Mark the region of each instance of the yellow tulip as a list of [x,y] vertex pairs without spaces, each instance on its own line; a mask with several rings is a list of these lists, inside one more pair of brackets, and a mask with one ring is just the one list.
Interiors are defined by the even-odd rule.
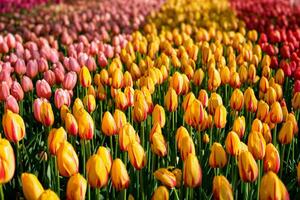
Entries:
[[164,186],[159,186],[154,192],[151,199],[154,200],[169,200],[169,193],[168,189]]
[[56,193],[49,189],[47,190],[46,190],[42,193],[38,199],[39,200],[59,200],[59,198]]
[[128,147],[128,153],[129,159],[133,167],[134,165],[135,169],[140,170],[147,164],[147,161],[145,152],[143,148],[137,141],[133,141]]
[[67,187],[66,196],[68,200],[84,200],[87,188],[87,182],[83,176],[78,173],[70,177],[69,181],[68,179]]
[[232,200],[234,199],[233,194],[232,188],[229,182],[225,177],[221,175],[222,176],[215,176],[213,180],[213,196],[215,200]]
[[96,154],[93,154],[88,160],[86,166],[87,176],[88,182],[92,187],[99,188],[105,187],[107,185],[109,177],[109,174],[103,161],[100,155]]
[[101,128],[103,132],[106,136],[111,136],[115,134],[117,134],[117,126],[115,121],[113,117],[109,111],[106,111],[103,116],[102,118],[101,127]]
[[130,179],[128,173],[124,164],[121,160],[117,158],[113,162],[111,172],[111,177],[112,183],[114,187],[117,191],[122,190],[128,188],[130,183]]
[[5,135],[8,140],[13,142],[16,143],[23,139],[26,133],[25,129],[25,125],[23,120],[21,116],[12,112],[9,110],[7,110],[3,116],[2,121],[2,125]]
[[165,168],[161,168],[157,170],[154,173],[154,177],[161,182],[161,183],[169,188],[173,188],[176,187],[176,176],[171,172],[167,169]]
[[87,67],[85,66],[83,66],[80,71],[79,74],[79,80],[82,87],[86,88],[90,86],[92,81],[92,79],[89,71]]
[[41,195],[44,191],[44,189],[43,187],[36,176],[34,174],[28,173],[22,173],[21,177],[23,193],[24,195],[27,200],[38,200]]
[[189,154],[184,162],[184,164],[183,177],[185,186],[192,188],[194,188],[200,186],[202,182],[202,170],[199,162],[196,156],[192,154]]
[[224,149],[220,143],[215,142],[212,146],[211,148],[211,152],[209,158],[209,165],[213,168],[223,168],[227,163],[227,157],[226,153]]
[[57,163],[59,172],[62,176],[69,177],[77,173],[78,173],[79,168],[79,164],[78,157],[72,145],[66,141],[62,144],[61,144],[58,150],[56,155],[57,157]]

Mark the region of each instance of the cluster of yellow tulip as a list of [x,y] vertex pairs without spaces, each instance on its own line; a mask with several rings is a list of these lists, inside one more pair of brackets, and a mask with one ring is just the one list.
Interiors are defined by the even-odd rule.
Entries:
[[[299,142],[296,138],[300,114],[300,93],[289,94],[288,81],[282,69],[271,69],[271,57],[263,53],[258,43],[258,33],[254,30],[247,30],[243,22],[237,18],[226,0],[168,0],[159,11],[151,14],[142,30],[132,33],[132,38],[121,51],[119,55],[109,60],[108,65],[91,72],[84,65],[78,73],[79,80],[72,92],[74,99],[71,108],[66,102],[57,110],[51,101],[41,98],[34,100],[33,112],[36,122],[24,121],[22,116],[7,109],[2,119],[3,131],[7,139],[0,139],[0,184],[9,183],[15,174],[16,178],[15,187],[19,186],[18,179],[20,178],[24,196],[28,200],[45,199],[98,199],[102,198],[111,199],[121,198],[126,199],[210,199],[212,194],[214,199],[284,199],[295,198],[299,190],[296,185],[300,180],[300,163],[296,166],[299,159]],[[22,160],[31,144],[26,137],[37,137],[39,155],[41,168],[32,168],[42,170],[24,170]],[[16,166],[15,161],[14,150],[9,141],[16,144]],[[52,189],[44,190],[43,185]]]

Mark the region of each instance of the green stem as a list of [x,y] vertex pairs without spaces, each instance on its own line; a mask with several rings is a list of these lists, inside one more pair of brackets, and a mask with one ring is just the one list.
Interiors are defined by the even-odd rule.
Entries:
[[110,136],[110,146],[111,150],[112,158],[114,158],[113,143],[113,136]]
[[86,158],[85,155],[86,157],[85,148],[85,144],[84,140],[82,140],[80,141],[81,145],[81,151],[82,159],[83,169],[82,167],[84,178],[86,175],[86,171],[85,166],[86,162]]
[[276,138],[277,132],[277,124],[276,124],[274,129],[273,132],[273,136],[272,141],[273,139],[273,144],[277,149],[277,136]]
[[3,185],[1,183],[0,188],[0,198],[1,200],[5,200],[4,195],[3,189]]
[[261,176],[261,160],[258,160],[258,177],[257,181],[258,179],[257,184],[257,200],[259,200],[259,192],[260,188]]
[[58,169],[57,164],[57,159],[55,155],[54,157],[54,162],[55,168],[54,166],[55,170],[56,182],[56,192],[59,197],[60,195],[60,181]]
[[283,145],[281,153],[281,157],[280,160],[281,158],[280,166],[281,164],[280,169],[280,178],[282,178],[283,166],[284,159],[285,149],[285,145]]
[[174,199],[179,200],[179,195],[178,197],[177,189],[175,187],[173,190],[175,194],[175,196],[176,198]]

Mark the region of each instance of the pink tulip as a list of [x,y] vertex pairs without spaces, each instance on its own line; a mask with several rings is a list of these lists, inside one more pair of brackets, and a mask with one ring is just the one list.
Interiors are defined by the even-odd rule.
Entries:
[[41,58],[37,60],[38,66],[38,70],[41,74],[42,73],[48,70],[48,63],[46,59],[45,58]]
[[5,105],[5,110],[9,109],[10,110],[15,113],[19,113],[19,106],[17,100],[11,95],[10,95],[6,98]]
[[65,76],[65,72],[63,67],[57,67],[52,71],[54,71],[56,79],[56,83],[59,84],[63,82]]
[[68,72],[65,76],[63,83],[63,88],[69,90],[73,90],[73,89],[75,86],[77,82],[77,74],[74,72]]
[[16,45],[16,50],[15,48],[16,54],[18,57],[23,57],[24,52],[24,48],[22,44],[19,42],[17,42]]
[[69,63],[71,70],[77,73],[79,73],[80,69],[81,69],[80,66],[75,58],[71,57],[69,59]]
[[95,71],[97,67],[95,60],[92,56],[89,56],[87,60],[86,61],[85,65],[88,67],[89,71]]
[[6,36],[6,40],[7,44],[10,49],[14,49],[16,46],[16,41],[14,36],[10,33]]
[[20,84],[18,83],[20,82],[14,81],[13,82],[11,88],[11,95],[15,97],[16,99],[16,100],[20,101],[23,100],[24,96],[24,93],[22,88]]
[[21,82],[22,88],[25,93],[33,90],[33,85],[32,81],[29,77],[25,76],[23,76]]
[[60,88],[56,90],[54,95],[54,99],[56,108],[60,109],[63,105],[65,105],[69,107],[71,102],[70,96],[67,90],[65,90],[61,88]]
[[22,75],[26,73],[26,67],[25,63],[23,59],[18,58],[15,64],[15,71],[17,74]]
[[10,94],[10,89],[6,81],[2,81],[1,83],[0,81],[0,101],[5,101],[6,99]]
[[54,86],[52,85],[56,84],[56,78],[55,73],[51,70],[49,70],[45,72],[44,75],[44,79],[48,82],[50,86]]
[[44,79],[42,80],[38,80],[36,83],[36,88],[37,96],[41,98],[43,98],[50,99],[51,95],[51,88],[47,81]]
[[9,52],[9,48],[6,42],[4,41],[0,43],[0,53],[4,53],[5,54]]
[[29,60],[27,64],[26,75],[31,78],[33,79],[38,73],[38,64],[36,60]]
[[98,54],[98,62],[100,66],[101,67],[106,67],[108,64],[107,58],[105,56],[103,52],[100,52],[99,56]]

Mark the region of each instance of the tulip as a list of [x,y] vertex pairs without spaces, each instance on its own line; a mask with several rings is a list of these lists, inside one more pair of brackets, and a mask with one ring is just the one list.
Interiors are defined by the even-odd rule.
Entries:
[[220,143],[216,143],[216,142],[212,145],[211,150],[211,152],[209,158],[209,165],[213,168],[223,168],[227,163],[227,156],[225,151]]
[[125,93],[124,93],[120,91],[116,94],[115,100],[115,104],[118,109],[122,110],[126,110],[128,106],[128,101],[126,96]]
[[178,143],[178,148],[180,151],[181,157],[183,161],[186,159],[189,154],[191,154],[195,155],[195,146],[193,141],[191,137],[190,136],[186,136],[181,138],[180,145]]
[[72,110],[75,117],[75,118],[79,118],[80,117],[79,113],[81,113],[80,111],[83,107],[84,109],[84,106],[81,100],[82,99],[76,98],[73,105]]
[[227,136],[225,141],[225,145],[227,153],[228,153],[233,156],[237,156],[239,154],[240,140],[239,136],[233,131],[230,131]]
[[126,123],[119,131],[119,139],[120,149],[123,151],[127,151],[129,144],[136,140],[137,136],[136,137],[136,133],[133,127],[130,123]]
[[283,115],[281,107],[279,103],[280,102],[274,102],[271,107],[270,112],[270,121],[273,123],[281,123],[283,119]]
[[197,99],[195,99],[190,106],[190,113],[189,113],[192,120],[192,125],[195,126],[196,126],[202,123],[204,119],[204,110],[201,102]]
[[101,156],[97,154],[93,155],[88,159],[86,167],[87,172],[88,182],[92,187],[99,188],[105,187],[107,185],[109,177],[109,174],[103,161],[101,158]]
[[177,169],[175,169],[171,172],[175,175],[176,179],[176,186],[178,189],[181,185],[182,177],[182,173],[181,169],[175,168]]
[[220,72],[221,78],[222,85],[223,83],[224,85],[229,83],[230,79],[230,71],[228,67],[226,66],[220,69],[222,70]]
[[183,79],[182,75],[178,72],[176,71],[173,75],[170,82],[170,87],[174,89],[177,95],[181,94],[183,87]]
[[245,124],[245,120],[244,116],[240,116],[242,117],[237,117],[234,121],[232,130],[239,135],[240,139],[243,138],[245,131],[246,126]]
[[270,128],[268,124],[267,123],[263,123],[263,127],[261,131],[264,138],[267,144],[271,142],[272,142],[272,137]]
[[111,135],[117,134],[117,126],[115,121],[113,117],[109,111],[106,111],[104,114],[102,119],[102,123],[101,128],[104,134],[108,136],[113,136]]
[[77,119],[75,114],[75,118],[76,118],[78,125],[78,133],[80,138],[86,140],[91,140],[93,137],[95,128],[94,121],[90,114],[87,112],[82,108],[82,112],[78,113],[80,114],[78,118]]
[[207,90],[202,89],[199,91],[198,100],[202,103],[203,107],[207,107],[208,105],[208,95],[206,91]]
[[83,103],[88,112],[91,113],[95,110],[96,106],[96,101],[94,96],[89,94],[90,95],[86,95],[83,100]]
[[27,63],[26,71],[26,75],[32,79],[38,74],[38,64],[36,60],[29,60]]
[[212,93],[210,98],[208,102],[208,110],[209,114],[213,114],[212,115],[214,114],[217,107],[223,104],[223,103],[222,99],[220,95],[214,92],[215,93]]
[[41,103],[40,110],[40,116],[41,122],[44,126],[48,127],[53,125],[54,121],[54,116],[53,111],[51,105],[51,104],[46,101],[44,101]]
[[21,177],[23,193],[24,195],[27,200],[38,200],[41,195],[44,191],[44,189],[43,187],[36,176],[34,174],[28,173],[22,173]]
[[72,145],[66,141],[64,141],[60,146],[56,154],[57,158],[57,162],[58,168],[60,175],[61,175],[65,177],[69,177],[77,173],[78,173],[79,168],[79,164],[78,157]]
[[182,126],[178,128],[176,132],[176,136],[175,137],[178,149],[180,150],[182,146],[182,142],[184,137],[190,137],[189,133],[188,132],[185,127]]
[[82,87],[86,88],[90,86],[92,81],[92,79],[89,71],[87,67],[85,66],[84,66],[80,69],[79,76],[79,80]]
[[169,188],[173,188],[176,187],[176,176],[171,172],[167,169],[165,168],[159,168],[161,169],[157,169],[154,173],[154,177],[161,182],[161,183]]
[[256,118],[257,119],[253,120],[251,128],[251,131],[262,132],[263,125],[261,121],[260,120]]
[[258,160],[262,160],[264,158],[266,150],[266,143],[262,134],[260,133],[262,132],[252,131],[251,131],[248,137],[248,148],[249,150],[252,154],[254,158]]
[[122,69],[116,68],[118,69],[115,69],[112,75],[112,87],[116,89],[120,89],[123,85],[123,74],[121,70]]
[[3,116],[2,121],[2,125],[5,135],[8,140],[13,142],[16,143],[23,139],[26,133],[25,129],[25,125],[23,120],[21,116],[12,112],[9,110],[7,110]]
[[187,110],[195,99],[196,99],[193,93],[191,92],[187,94],[184,98],[182,104],[182,106],[185,112]]
[[269,87],[267,90],[267,92],[265,94],[265,98],[264,98],[266,102],[270,105],[272,105],[275,101],[276,103],[277,97],[276,91],[273,87]]
[[138,142],[134,141],[128,146],[128,153],[129,159],[133,167],[134,165],[135,169],[140,170],[147,164],[146,155],[143,148]]
[[117,158],[113,162],[111,172],[111,177],[112,183],[115,189],[118,191],[125,189],[127,189],[129,185],[130,181],[130,179],[128,173],[124,164],[121,160]]
[[258,175],[258,167],[252,155],[249,151],[242,151],[239,156],[239,158],[238,165],[240,178],[241,178],[243,182],[253,182],[257,179]]
[[214,70],[213,68],[211,73],[209,73],[208,85],[208,89],[214,91],[216,91],[218,87],[219,87],[221,83],[221,79],[219,71],[215,69]]
[[293,131],[294,135],[297,135],[298,133],[298,124],[296,119],[294,113],[289,113],[287,116],[286,121],[291,121],[293,124]]
[[213,195],[214,199],[219,200],[223,199],[232,200],[234,199],[233,194],[232,188],[229,182],[225,177],[221,175],[222,176],[215,176],[213,180]]
[[293,97],[292,100],[292,106],[295,110],[299,110],[300,108],[300,92],[296,92]]
[[101,158],[103,162],[108,173],[110,173],[112,164],[112,158],[110,153],[110,149],[109,151],[106,147],[100,146],[97,151],[97,153]]
[[263,76],[260,81],[259,84],[259,90],[264,93],[266,93],[269,88],[269,82],[267,78]]
[[297,177],[298,185],[300,185],[300,162],[298,162],[297,169]]
[[127,99],[127,106],[129,107],[133,106],[134,102],[134,89],[131,87],[125,87],[124,92],[125,95]]
[[166,109],[170,112],[174,112],[177,108],[178,104],[178,98],[176,92],[173,88],[169,88],[164,98],[165,105]]
[[11,145],[8,140],[0,138],[0,175],[1,173],[0,180],[0,184],[4,184],[8,182],[13,178],[15,171],[15,158],[14,151]]
[[8,110],[9,110],[17,114],[19,113],[19,106],[17,100],[11,95],[10,95],[6,98],[5,105],[5,111]]
[[46,190],[42,193],[38,199],[39,200],[58,200],[60,199],[57,195],[56,193],[49,189],[47,190]]
[[38,80],[36,83],[36,92],[38,97],[43,98],[50,99],[51,95],[52,95],[51,92],[51,88],[47,81],[44,79],[42,80]]
[[185,186],[192,188],[194,188],[200,186],[202,182],[202,170],[199,162],[196,156],[192,154],[189,154],[187,158],[184,162],[183,177]]
[[256,112],[257,108],[257,101],[256,97],[252,88],[248,87],[244,93],[244,98],[245,104],[247,111],[252,112]]
[[280,159],[279,154],[275,146],[271,143],[269,143],[266,147],[266,152],[263,163],[264,165],[264,170],[265,172],[272,171],[275,173],[278,173],[280,166]]
[[127,87],[132,87],[133,86],[133,82],[131,74],[127,71],[124,73],[123,80],[122,79],[123,82],[123,86],[125,87],[129,86]]
[[162,134],[158,132],[154,132],[153,136],[152,134],[151,144],[151,148],[153,152],[154,153],[159,156],[162,157],[166,156],[167,154],[167,144]]
[[216,108],[214,116],[214,122],[217,128],[224,128],[226,124],[227,120],[226,118],[227,114],[226,108],[222,105],[220,105]]
[[193,82],[196,86],[200,86],[202,82],[204,79],[205,74],[204,73],[202,69],[200,68],[196,70],[193,77]]
[[210,139],[208,134],[205,133],[202,138],[202,142],[205,144],[208,144]]
[[16,100],[20,101],[23,100],[24,96],[24,94],[23,90],[21,86],[17,81],[13,81],[13,83],[12,83],[10,91],[11,95],[15,97],[16,99]]
[[65,105],[69,107],[71,102],[70,96],[67,90],[64,90],[60,88],[56,90],[54,96],[54,101],[56,108],[60,109],[63,105]]
[[21,85],[24,92],[28,92],[33,90],[33,85],[32,81],[29,77],[25,76],[23,76],[21,81]]
[[64,89],[69,90],[73,90],[73,89],[75,86],[77,82],[77,74],[73,71],[69,72],[64,76],[64,79],[62,83]]
[[77,136],[78,130],[78,126],[77,122],[75,118],[71,113],[67,113],[65,119],[65,128],[68,134],[75,136]]
[[168,189],[164,186],[159,186],[154,192],[152,196],[151,200],[169,200],[169,193]]
[[133,114],[133,118],[135,122],[141,122],[145,120],[146,120],[148,111],[148,107],[149,108],[147,103],[144,97],[143,98],[139,98],[138,100],[134,102]]
[[[293,133],[293,126],[294,126],[292,121],[288,121],[284,123],[280,131],[279,130],[278,140],[279,140],[281,144],[290,144],[292,142],[294,134]],[[276,139],[275,137],[274,139]]]
[[261,99],[258,103],[258,107],[256,115],[256,117],[262,121],[265,121],[268,115],[269,111],[269,105],[265,102],[262,100]]
[[232,95],[230,99],[230,107],[234,110],[239,111],[243,108],[244,100],[243,94],[239,89],[235,89],[232,94]]
[[84,200],[85,198],[87,187],[87,182],[83,176],[78,173],[70,177],[69,181],[68,179],[66,195],[67,200]]
[[259,190],[259,199],[263,200],[267,200],[272,199],[270,200],[281,199],[286,200],[290,199],[289,194],[285,186],[282,182],[273,171],[269,171],[262,177],[261,184]]
[[163,107],[158,104],[156,104],[153,110],[152,115],[152,124],[154,124],[159,123],[162,128],[164,127],[166,121],[165,116],[165,112]]

